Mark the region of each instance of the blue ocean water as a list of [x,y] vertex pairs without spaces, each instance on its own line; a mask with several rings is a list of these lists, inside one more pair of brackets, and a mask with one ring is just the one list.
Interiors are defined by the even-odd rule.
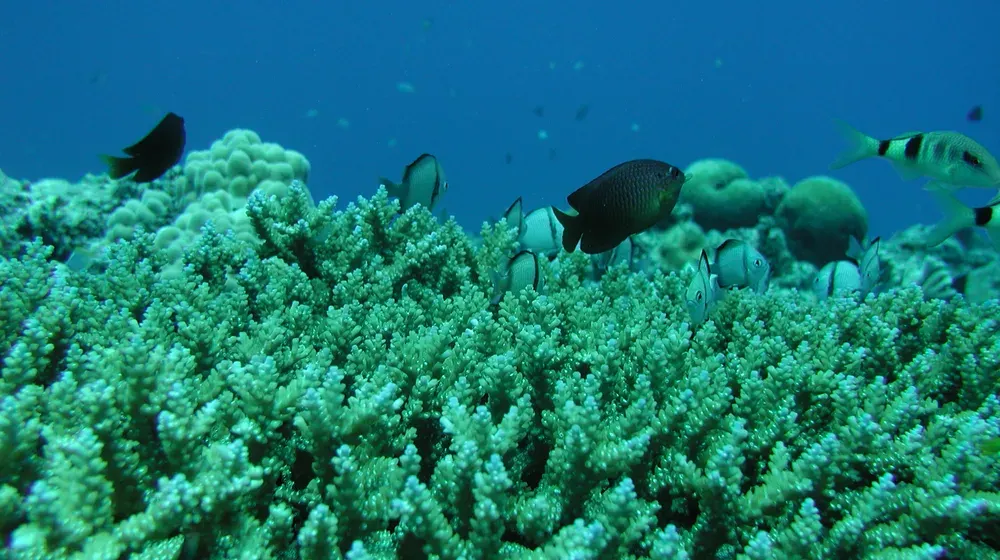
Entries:
[[[522,194],[527,208],[564,203],[564,196],[615,163],[635,157],[654,157],[682,166],[702,157],[724,157],[745,166],[753,177],[781,174],[791,182],[823,172],[844,145],[830,121],[838,117],[878,137],[909,131],[951,129],[967,133],[1000,155],[1000,4],[986,0],[845,0],[837,3],[782,0],[766,2],[442,2],[180,1],[165,3],[109,1],[70,3],[7,2],[0,11],[0,166],[8,175],[30,179],[53,176],[75,179],[85,173],[103,171],[97,153],[113,153],[147,132],[168,110],[184,116],[188,127],[188,149],[203,149],[232,127],[254,128],[265,139],[303,152],[313,164],[309,185],[317,198],[337,193],[344,200],[372,193],[379,175],[398,177],[404,165],[425,150],[440,157],[452,186],[443,205],[471,230]],[[916,221],[933,222],[941,216],[919,181],[903,182],[885,162],[866,161],[833,173],[854,187],[869,211],[872,234],[887,235]],[[983,103],[986,117],[979,124],[965,121],[967,110]],[[985,201],[994,193],[963,193],[969,201]],[[591,109],[583,122],[573,117],[583,103]],[[399,92],[400,81],[413,85],[413,92]]]

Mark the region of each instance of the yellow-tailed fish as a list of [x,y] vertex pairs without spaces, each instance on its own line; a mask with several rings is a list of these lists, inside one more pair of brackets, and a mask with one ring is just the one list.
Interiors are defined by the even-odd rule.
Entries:
[[881,157],[889,161],[906,181],[924,176],[936,181],[949,188],[967,187],[1000,188],[1000,165],[987,149],[969,137],[957,132],[948,131],[928,132],[910,132],[885,140],[880,140],[858,131],[846,123],[838,120],[837,125],[841,132],[850,143],[850,147],[831,164],[830,169],[838,169],[855,162],[872,157]]
[[962,229],[974,227],[982,228],[987,234],[994,246],[1000,250],[1000,217],[995,209],[1000,205],[1000,201],[993,202],[985,206],[979,207],[973,207],[967,206],[946,190],[932,187],[930,192],[940,205],[944,214],[944,218],[929,230],[925,238],[928,247],[936,246]]

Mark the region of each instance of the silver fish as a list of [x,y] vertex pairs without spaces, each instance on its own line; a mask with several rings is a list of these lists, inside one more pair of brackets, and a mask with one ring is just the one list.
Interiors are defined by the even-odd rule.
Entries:
[[426,153],[421,155],[404,168],[402,179],[398,184],[384,177],[379,179],[381,185],[387,189],[389,195],[399,199],[402,212],[417,204],[421,204],[432,212],[443,195],[447,192],[449,185],[445,177],[443,169],[435,156]]
[[831,164],[830,169],[838,169],[860,160],[872,157],[882,157],[889,161],[905,181],[925,176],[951,188],[964,187],[1000,188],[1000,165],[985,147],[961,133],[949,131],[929,132],[909,132],[887,140],[880,140],[858,131],[843,121],[836,121],[838,127],[851,146]]
[[842,296],[852,292],[861,291],[861,276],[858,266],[851,261],[843,260],[826,263],[819,271],[813,281],[813,291],[819,299],[823,300],[831,296]]
[[533,251],[523,250],[513,256],[507,263],[502,271],[494,271],[492,275],[493,287],[493,295],[491,299],[492,304],[498,304],[506,293],[516,293],[529,287],[537,292],[541,291],[543,284],[541,276],[538,257]]
[[563,225],[557,220],[551,207],[547,206],[532,211],[524,217],[524,230],[520,239],[521,247],[539,254],[551,257],[557,254],[562,247]]
[[616,247],[609,251],[591,256],[594,280],[599,280],[608,269],[614,266],[623,265],[631,268],[633,260],[633,253],[634,249],[632,238],[628,237]]
[[504,213],[503,216],[507,223],[508,227],[514,227],[516,230],[516,237],[519,241],[523,235],[525,230],[525,216],[523,210],[523,206],[522,197],[518,197],[508,208]]
[[720,299],[723,293],[719,285],[717,276],[712,275],[707,253],[703,249],[698,262],[698,268],[686,290],[686,305],[693,325],[701,324],[707,319],[716,302]]
[[717,276],[720,287],[726,288],[733,287],[749,287],[758,293],[763,293],[768,289],[771,272],[771,266],[765,257],[748,243],[735,239],[727,239],[716,249],[716,261],[712,268]]
[[847,256],[857,260],[860,277],[860,284],[859,288],[862,299],[877,289],[881,279],[881,261],[879,255],[880,237],[860,243],[851,235],[849,242]]

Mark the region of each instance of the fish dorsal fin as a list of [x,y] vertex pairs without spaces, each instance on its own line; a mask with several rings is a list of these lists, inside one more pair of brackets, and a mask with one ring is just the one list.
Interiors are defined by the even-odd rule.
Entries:
[[504,213],[502,217],[506,220],[508,227],[512,227],[516,228],[518,239],[523,235],[525,228],[525,216],[523,210],[523,206],[522,197],[518,197],[507,209]]
[[[427,153],[423,153],[406,166],[405,166],[403,174],[403,182],[407,181],[411,173],[412,173],[421,165],[428,163],[433,163],[436,158],[432,155]],[[429,162],[425,161],[428,157],[432,160]]]
[[155,145],[161,143],[164,136],[175,134],[177,129],[183,127],[183,119],[174,113],[170,111],[146,136],[134,144],[123,149],[123,152],[133,157],[149,151]]
[[731,249],[738,248],[743,242],[739,240],[734,238],[729,238],[724,241],[717,247],[716,252],[718,261],[718,254]]
[[703,248],[699,259],[699,263],[698,272],[705,275],[706,279],[710,276],[711,272],[711,268],[707,253]]

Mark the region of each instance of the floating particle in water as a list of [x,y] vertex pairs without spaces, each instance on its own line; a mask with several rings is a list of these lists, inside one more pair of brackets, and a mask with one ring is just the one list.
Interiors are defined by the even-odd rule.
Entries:
[[387,147],[390,148],[394,148],[397,144],[397,139],[393,137],[394,138],[390,138],[387,142]]
[[714,61],[714,66],[717,70],[723,66],[723,60],[720,58],[716,58]]
[[641,126],[637,123],[633,122],[630,127],[631,132],[639,132]]
[[573,70],[575,71],[579,71],[583,69],[584,67],[584,62],[580,60],[577,61],[573,63]]
[[513,157],[511,153],[509,152],[508,151],[505,155],[505,163],[507,164],[511,164]]
[[411,82],[402,81],[397,83],[397,90],[402,93],[410,94],[415,92],[415,88]]
[[586,118],[589,113],[589,105],[583,103],[577,110],[575,116],[575,121],[582,121]]
[[342,117],[337,119],[337,126],[342,129],[346,130],[350,128],[350,122],[347,118]]
[[553,70],[557,67],[557,63],[553,61],[548,62],[548,66],[549,70]]
[[542,129],[540,129],[537,134],[538,139],[540,140],[544,140],[548,139],[549,136],[546,130]]
[[315,118],[319,116],[319,110],[314,108],[313,108],[307,110],[304,116],[307,118]]
[[534,108],[532,112],[538,117],[544,117],[544,107],[541,105],[539,105]]

